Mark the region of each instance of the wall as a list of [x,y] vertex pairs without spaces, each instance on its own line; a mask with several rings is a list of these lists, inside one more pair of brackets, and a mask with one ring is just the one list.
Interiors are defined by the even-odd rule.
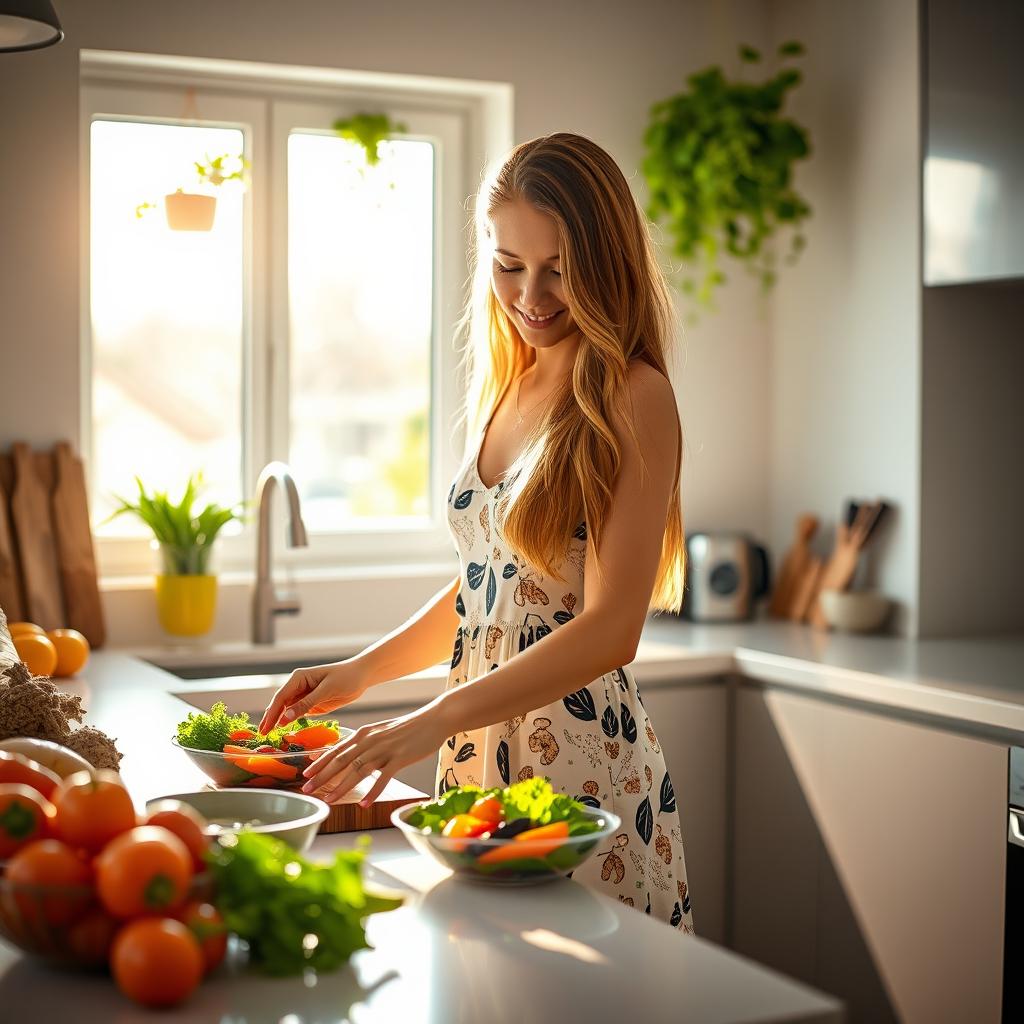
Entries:
[[860,582],[873,583],[899,603],[889,627],[899,634],[915,635],[917,615],[920,447],[919,108],[917,13],[915,0],[869,0],[856,4],[821,3],[817,0],[776,0],[772,5],[772,39],[798,38],[809,50],[800,63],[806,77],[785,108],[810,131],[813,158],[800,164],[794,181],[814,211],[805,231],[809,244],[796,265],[783,271],[773,304],[772,341],[771,541],[776,552],[790,544],[797,515],[810,511],[822,519],[815,545],[823,556],[831,551],[834,528],[845,501],[883,497],[898,509],[873,543]]
[[[0,308],[5,312],[0,341],[0,450],[19,438],[41,447],[66,437],[77,447],[81,409],[79,255],[78,49],[90,48],[205,56],[510,81],[515,87],[515,142],[554,130],[573,130],[594,137],[616,157],[643,203],[642,136],[650,105],[683,87],[686,74],[717,61],[732,66],[737,40],[761,46],[767,31],[768,7],[756,1],[646,0],[624,7],[616,0],[561,4],[524,0],[509,8],[459,0],[433,5],[397,0],[378,6],[323,0],[296,5],[266,0],[181,0],[173,4],[95,0],[86,5],[57,2],[66,37],[59,45],[41,51],[0,55]],[[683,502],[686,528],[735,527],[766,537],[769,507],[769,321],[756,312],[753,286],[737,275],[721,298],[723,313],[687,333],[673,373],[687,442],[684,458]],[[414,580],[381,599],[380,629],[389,628],[426,599],[444,580],[440,577]],[[301,617],[280,625],[282,634],[295,635],[305,628]],[[134,625],[118,630],[116,643],[132,640]]]

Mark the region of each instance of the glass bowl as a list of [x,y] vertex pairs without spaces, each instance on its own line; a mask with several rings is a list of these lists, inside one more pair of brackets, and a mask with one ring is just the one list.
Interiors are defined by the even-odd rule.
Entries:
[[[396,808],[390,819],[416,850],[428,854],[459,877],[493,884],[520,885],[556,879],[574,870],[592,855],[600,843],[616,832],[621,826],[621,820],[615,813],[589,807],[585,808],[586,816],[600,825],[600,830],[560,840],[557,847],[550,849],[551,840],[481,839],[448,837],[412,826],[407,819],[412,812],[434,801],[428,800]],[[522,857],[492,863],[480,859],[493,849],[512,846],[522,847]]]
[[[288,751],[260,754],[250,752],[245,755],[183,747],[174,736],[171,741],[172,745],[186,754],[218,788],[254,787],[264,789],[299,789],[306,780],[302,775],[303,769],[331,746],[324,746],[299,752]],[[339,731],[339,741],[353,734],[354,730],[342,726]]]
[[[107,970],[107,946],[122,922],[116,922],[104,911],[93,883],[71,886],[15,883],[4,877],[5,862],[0,861],[0,937],[24,952],[58,966],[97,970]],[[210,901],[213,894],[212,875],[205,871],[192,878],[185,902],[196,900]]]

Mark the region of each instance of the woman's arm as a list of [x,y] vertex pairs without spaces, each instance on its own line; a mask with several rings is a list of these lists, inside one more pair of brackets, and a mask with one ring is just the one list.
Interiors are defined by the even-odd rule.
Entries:
[[260,732],[266,733],[280,721],[287,722],[306,714],[328,713],[357,699],[370,686],[424,669],[450,657],[459,620],[454,604],[454,593],[460,584],[461,576],[457,576],[402,625],[357,655],[334,663],[298,668],[277,691],[264,713],[259,726]]
[[[588,542],[584,576],[583,612],[495,669],[449,690],[417,711],[361,728],[306,768],[306,792],[327,784],[334,795],[345,793],[374,770],[381,774],[364,799],[371,802],[399,770],[438,749],[446,737],[506,720],[562,699],[602,675],[633,660],[646,618],[659,564],[676,465],[679,419],[670,382],[645,363],[630,378],[639,447],[615,413],[611,421],[623,453],[600,546],[604,580],[598,578],[592,537]],[[640,458],[642,447],[648,472],[644,473]]]
[[413,615],[402,624],[349,660],[355,663],[362,675],[367,687],[405,676],[437,664],[452,657],[456,632],[460,624],[460,617],[455,608],[455,596],[461,584],[461,573],[432,597]]

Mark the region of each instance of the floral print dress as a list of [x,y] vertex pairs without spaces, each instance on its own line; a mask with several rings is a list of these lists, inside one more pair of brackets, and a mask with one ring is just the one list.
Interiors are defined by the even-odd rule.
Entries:
[[[534,776],[548,776],[556,792],[568,793],[585,804],[610,810],[622,819],[621,831],[572,873],[572,877],[690,934],[694,932],[676,797],[658,738],[644,708],[631,669],[619,666],[563,698],[523,716],[453,736],[440,750],[435,783],[437,796],[457,785],[502,786]],[[583,579],[587,534],[582,520],[574,533],[561,570],[567,583],[545,578],[505,542],[496,510],[508,480],[488,489],[478,475],[478,458],[487,425],[452,483],[447,500],[448,525],[460,556],[462,583],[455,602],[460,619],[447,684],[449,689],[487,673],[573,619],[583,611]]]

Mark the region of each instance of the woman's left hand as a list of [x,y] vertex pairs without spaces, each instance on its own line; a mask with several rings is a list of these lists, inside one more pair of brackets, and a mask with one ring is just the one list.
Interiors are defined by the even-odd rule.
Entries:
[[303,792],[311,793],[324,787],[324,792],[317,794],[329,801],[345,794],[378,769],[380,776],[359,804],[367,807],[381,792],[398,771],[438,750],[447,737],[447,729],[436,705],[427,705],[408,714],[363,726],[319,756],[302,772],[308,779],[302,788]]

